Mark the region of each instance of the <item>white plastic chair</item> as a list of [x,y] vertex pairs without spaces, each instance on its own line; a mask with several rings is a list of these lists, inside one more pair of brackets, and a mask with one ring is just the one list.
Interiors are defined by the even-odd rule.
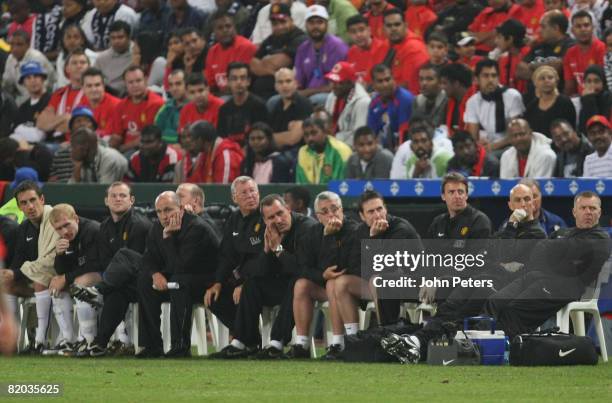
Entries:
[[608,356],[605,342],[605,338],[600,313],[598,307],[598,300],[601,284],[609,281],[612,268],[612,254],[610,259],[604,264],[600,272],[594,288],[588,288],[581,301],[575,301],[568,304],[557,312],[557,326],[559,326],[561,332],[569,333],[569,322],[571,318],[574,330],[574,334],[581,336],[585,336],[585,322],[584,313],[590,313],[593,317],[595,329],[600,345],[600,351],[604,362],[608,362]]
[[271,340],[271,328],[278,313],[280,308],[278,305],[273,307],[263,306],[262,311],[260,315],[260,331],[262,343],[262,348],[268,346]]
[[369,327],[371,319],[372,312],[375,312],[376,310],[374,302],[368,302],[368,303],[365,310],[359,309],[359,329],[361,330],[365,330]]
[[[199,305],[193,305],[192,316],[192,340],[195,340],[198,356],[203,356],[208,354],[206,319],[206,311],[203,305],[197,304]],[[164,352],[169,352],[171,345],[171,336],[170,311],[171,307],[169,302],[164,302],[161,306],[161,329]]]

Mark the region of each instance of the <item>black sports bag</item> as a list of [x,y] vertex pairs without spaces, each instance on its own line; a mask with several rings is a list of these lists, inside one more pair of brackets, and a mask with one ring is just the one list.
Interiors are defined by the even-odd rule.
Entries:
[[379,341],[391,333],[400,334],[411,334],[423,326],[416,325],[401,319],[398,323],[390,325],[374,327],[365,331],[360,331],[355,335],[345,337],[345,348],[342,353],[343,360],[349,362],[398,362],[398,359],[393,356],[386,353],[382,348]]
[[513,340],[510,346],[510,364],[518,366],[544,366],[567,365],[595,365],[598,361],[598,356],[592,339],[588,337],[562,333],[558,332],[558,328],[554,328],[536,333],[517,335]]

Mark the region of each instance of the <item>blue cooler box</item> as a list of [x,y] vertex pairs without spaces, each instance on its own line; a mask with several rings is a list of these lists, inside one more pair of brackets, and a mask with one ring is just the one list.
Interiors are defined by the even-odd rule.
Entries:
[[[504,356],[506,348],[506,338],[504,332],[500,330],[495,330],[496,322],[493,318],[482,316],[484,317],[470,317],[464,319],[464,332],[458,331],[455,338],[457,340],[469,339],[479,347],[482,365],[504,365]],[[469,324],[476,321],[488,321],[490,324],[490,330],[469,330]]]

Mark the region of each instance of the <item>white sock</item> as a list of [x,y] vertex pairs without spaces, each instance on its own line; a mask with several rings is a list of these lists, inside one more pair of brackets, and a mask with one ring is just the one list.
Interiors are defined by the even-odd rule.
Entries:
[[81,301],[77,299],[76,304],[77,315],[79,323],[79,331],[80,335],[86,339],[88,343],[92,343],[97,333],[97,313],[93,306],[86,302]]
[[236,348],[242,350],[246,348],[246,346],[241,342],[237,339],[233,339],[230,344]]
[[307,336],[300,335],[296,335],[295,339],[295,343],[298,345],[300,345],[306,349],[309,349],[310,347],[310,338]]
[[5,296],[5,300],[7,307],[8,311],[12,313],[19,324],[20,315],[19,314],[18,298],[16,295],[8,294],[5,293],[4,298]]
[[359,324],[357,323],[347,323],[345,324],[344,324],[346,335],[356,335],[359,329]]
[[53,309],[56,320],[60,328],[62,339],[68,342],[72,342],[74,340],[73,319],[73,301],[69,294],[65,292],[61,292],[58,297],[53,297]]
[[122,321],[117,327],[115,331],[115,335],[118,340],[122,343],[126,345],[130,345],[131,344],[129,335],[128,334],[126,330],[126,325],[125,321]]
[[332,334],[332,345],[340,345],[342,349],[344,349],[345,343],[344,339],[344,335],[338,335],[334,334],[333,336]]
[[282,351],[283,349],[283,343],[279,341],[275,340],[271,340],[269,345],[277,349]]
[[36,329],[35,344],[46,344],[47,334],[49,323],[52,300],[49,289],[39,292],[35,292],[36,310],[38,320],[38,324]]

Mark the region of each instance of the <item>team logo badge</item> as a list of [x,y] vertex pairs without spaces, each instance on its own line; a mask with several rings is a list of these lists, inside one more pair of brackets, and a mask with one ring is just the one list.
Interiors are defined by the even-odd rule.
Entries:
[[259,232],[261,226],[260,223],[257,223],[254,228],[254,232],[256,233]]
[[470,229],[466,226],[465,226],[461,228],[460,233],[462,236],[466,236],[468,234],[469,230]]

